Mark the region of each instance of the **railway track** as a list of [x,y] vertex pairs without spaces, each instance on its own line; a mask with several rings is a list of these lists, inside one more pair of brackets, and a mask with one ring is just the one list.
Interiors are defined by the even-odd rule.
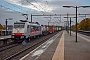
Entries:
[[2,46],[4,47],[0,48],[0,52],[1,52],[8,49],[12,48],[16,46],[18,46],[18,44],[10,44],[12,45]]
[[22,51],[17,52],[16,54],[12,55],[9,57],[4,60],[10,60],[14,57],[24,52],[29,49],[35,47],[33,46],[38,46],[38,43],[40,45],[41,44],[51,37],[53,36],[51,36],[47,38],[42,40],[43,41],[38,42],[27,48],[22,50]]
[[[34,39],[25,45],[23,45],[21,44],[21,45],[19,45],[12,48],[11,48],[10,49],[8,48],[8,49],[6,49],[5,51],[0,52],[0,55],[2,55],[3,54],[3,56],[0,57],[1,58],[0,60],[11,60],[13,58],[23,53],[23,52],[28,51],[30,49],[31,52],[33,49],[35,49],[35,48],[44,42],[47,41],[51,37],[57,33],[52,34],[50,34],[51,35],[44,36],[38,39]],[[2,57],[2,58],[1,57]]]
[[17,54],[12,55],[4,60],[9,60],[16,56],[20,54],[33,47],[43,42],[47,39],[51,37],[49,37],[45,39],[37,43],[36,43],[29,47],[23,50],[16,53]]
[[[85,35],[90,36],[90,31],[83,31],[79,30],[81,31],[78,30],[78,33]],[[75,32],[75,31],[74,30],[74,32]]]
[[85,35],[90,36],[90,31],[78,30],[78,33]]
[[8,43],[10,44],[2,45],[1,44],[0,48],[2,48],[6,46],[8,46],[13,44],[15,43]]

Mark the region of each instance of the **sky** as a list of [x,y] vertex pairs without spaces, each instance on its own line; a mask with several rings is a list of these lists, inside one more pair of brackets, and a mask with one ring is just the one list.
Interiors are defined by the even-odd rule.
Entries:
[[[90,0],[73,0],[75,1],[71,0],[0,0],[0,24],[5,25],[5,20],[8,19],[8,25],[11,25],[15,22],[21,20],[25,20],[25,17],[21,14],[28,14],[28,21],[31,21],[31,14],[36,15],[34,14],[40,15],[44,15],[42,14],[48,15],[55,14],[64,14],[66,15],[61,15],[61,19],[60,17],[59,19],[60,16],[51,16],[51,18],[50,20],[50,16],[33,16],[32,18],[33,22],[40,22],[38,23],[46,25],[49,23],[47,22],[51,22],[48,24],[53,25],[60,25],[64,26],[65,23],[63,22],[67,20],[66,18],[63,18],[67,16],[67,12],[69,14],[76,14],[76,12],[75,8],[66,8],[62,6],[67,6],[65,5],[70,6],[90,6]],[[78,8],[78,13],[83,14],[90,14],[90,8]],[[79,22],[86,17],[78,17],[78,22]],[[76,24],[75,23],[75,18],[72,18],[72,21],[74,21],[72,24]],[[69,15],[69,17],[75,17],[75,15]],[[90,18],[90,15],[85,16],[88,18]],[[14,18],[11,20],[9,20],[9,18]],[[58,17],[58,18],[54,18],[57,17]]]

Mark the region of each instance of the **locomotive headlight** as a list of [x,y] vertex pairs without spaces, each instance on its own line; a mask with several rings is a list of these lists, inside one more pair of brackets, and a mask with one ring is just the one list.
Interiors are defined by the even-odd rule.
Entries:
[[12,35],[15,35],[13,32]]
[[24,38],[24,36],[21,36],[21,38]]

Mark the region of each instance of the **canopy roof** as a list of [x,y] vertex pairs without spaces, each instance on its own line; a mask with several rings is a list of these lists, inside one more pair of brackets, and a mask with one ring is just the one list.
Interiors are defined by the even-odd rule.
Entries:
[[4,28],[0,23],[0,29],[4,29]]

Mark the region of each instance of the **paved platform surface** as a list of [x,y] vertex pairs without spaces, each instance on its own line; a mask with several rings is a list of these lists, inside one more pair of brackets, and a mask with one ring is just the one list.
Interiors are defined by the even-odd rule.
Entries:
[[72,32],[72,36],[71,36],[65,31],[63,31],[62,36],[60,36],[60,32],[58,36],[53,43],[49,45],[49,46],[42,54],[37,57],[39,58],[33,59],[29,59],[33,56],[28,55],[27,57],[24,57],[24,59],[19,59],[22,60],[28,60],[26,59],[31,60],[90,60],[90,37],[89,36],[81,35],[83,34],[78,34],[78,40],[79,41],[75,42],[76,40],[75,35],[76,37],[75,32]]
[[70,35],[65,31],[63,32],[65,32],[64,36],[65,34],[64,41],[64,60],[90,60],[90,37],[89,36],[81,35],[83,34],[78,34],[78,39],[76,43],[75,40],[76,42],[75,34],[76,33],[72,32],[72,36],[68,36]]

